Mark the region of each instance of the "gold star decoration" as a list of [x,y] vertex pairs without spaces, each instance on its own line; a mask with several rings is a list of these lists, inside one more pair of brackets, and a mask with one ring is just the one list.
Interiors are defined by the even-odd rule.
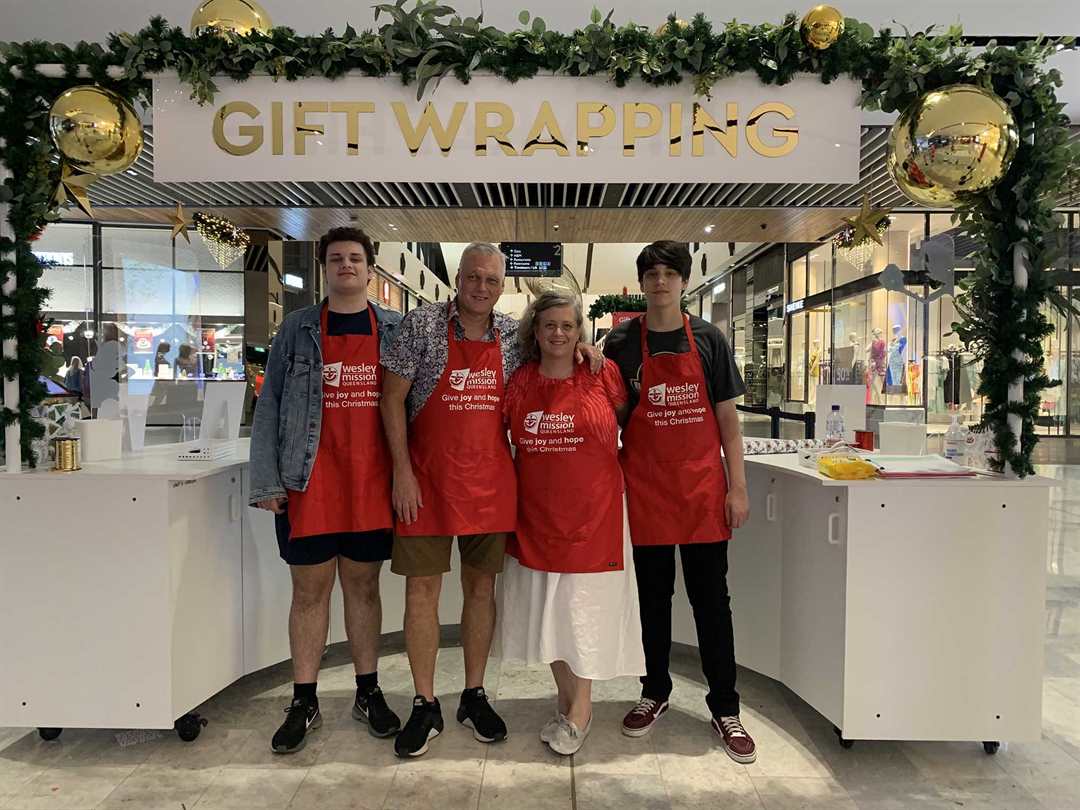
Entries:
[[871,240],[879,245],[883,244],[877,227],[888,215],[891,209],[871,209],[869,195],[864,193],[860,212],[857,216],[843,219],[853,230],[852,241],[856,245],[868,240]]
[[189,224],[185,219],[183,213],[182,205],[178,202],[176,205],[176,213],[168,217],[172,225],[171,238],[174,243],[178,235],[182,235],[190,245],[190,237],[187,229]]
[[89,218],[93,219],[94,215],[88,195],[88,187],[99,178],[95,175],[83,172],[73,168],[65,162],[62,167],[62,175],[52,197],[53,204],[58,207],[66,203],[70,197]]

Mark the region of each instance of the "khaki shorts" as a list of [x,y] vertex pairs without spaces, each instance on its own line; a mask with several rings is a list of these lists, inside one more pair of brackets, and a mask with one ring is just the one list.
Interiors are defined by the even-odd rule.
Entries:
[[[407,576],[427,576],[440,575],[450,571],[452,536],[395,536],[390,569],[397,574]],[[458,546],[462,564],[489,574],[497,574],[503,572],[506,538],[505,532],[458,537]]]

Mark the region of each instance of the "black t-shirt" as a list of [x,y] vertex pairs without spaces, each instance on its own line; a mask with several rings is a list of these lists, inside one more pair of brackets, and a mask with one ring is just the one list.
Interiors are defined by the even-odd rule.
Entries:
[[369,335],[373,334],[369,307],[358,313],[337,313],[329,310],[327,314],[327,334],[331,336],[350,335]]
[[[737,398],[745,393],[746,389],[725,336],[718,328],[697,316],[689,315],[690,327],[700,356],[711,405]],[[606,336],[603,353],[618,365],[627,388],[631,410],[636,407],[640,396],[640,382],[642,359],[640,340],[640,318],[635,318],[618,325]],[[650,355],[686,353],[690,348],[684,328],[662,332],[649,330],[647,338]]]

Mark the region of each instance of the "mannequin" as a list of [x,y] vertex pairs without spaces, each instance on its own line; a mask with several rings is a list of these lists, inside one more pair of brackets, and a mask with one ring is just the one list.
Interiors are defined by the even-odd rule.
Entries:
[[812,341],[810,353],[808,357],[807,402],[812,405],[816,402],[816,389],[820,381],[820,372],[821,352],[819,339]]
[[821,349],[819,340],[813,340],[809,360],[809,380],[816,385],[820,382],[820,371]]
[[889,342],[885,384],[887,393],[894,394],[903,394],[907,392],[906,346],[907,340],[902,331],[902,326],[896,323],[892,327],[892,338]]
[[887,370],[886,355],[886,344],[883,338],[883,334],[881,328],[873,328],[872,333],[872,341],[867,351],[867,370],[868,392],[867,402],[873,404],[881,404]]
[[848,344],[851,348],[851,385],[866,385],[866,363],[862,348],[862,343],[857,332],[852,332],[848,334]]

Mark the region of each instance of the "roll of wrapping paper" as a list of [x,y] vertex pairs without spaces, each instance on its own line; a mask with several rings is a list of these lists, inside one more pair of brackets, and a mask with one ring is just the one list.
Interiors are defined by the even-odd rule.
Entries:
[[75,437],[59,437],[54,440],[54,471],[69,472],[81,469],[79,462],[80,440]]

